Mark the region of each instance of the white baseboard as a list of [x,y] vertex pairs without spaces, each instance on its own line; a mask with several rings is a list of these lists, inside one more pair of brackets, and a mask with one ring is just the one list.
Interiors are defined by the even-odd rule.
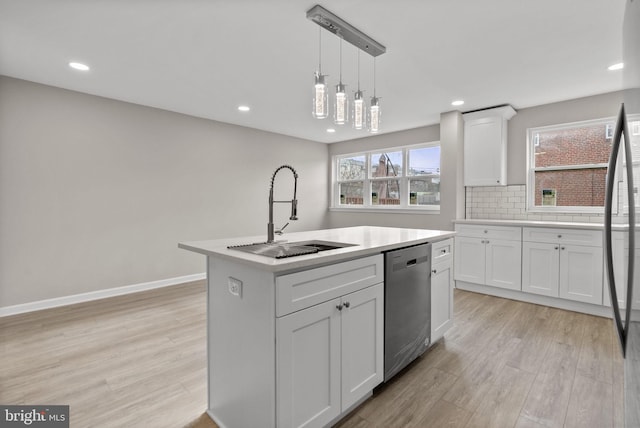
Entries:
[[0,307],[0,318],[3,317],[58,307],[112,297],[180,284],[205,279],[206,273],[195,274],[166,279],[101,290],[56,298],[49,299],[32,302],[10,306]]
[[568,300],[552,297],[528,293],[515,290],[505,289],[460,281],[455,281],[455,285],[458,289],[480,293],[515,300],[572,311],[608,318],[612,318],[612,312],[610,307]]

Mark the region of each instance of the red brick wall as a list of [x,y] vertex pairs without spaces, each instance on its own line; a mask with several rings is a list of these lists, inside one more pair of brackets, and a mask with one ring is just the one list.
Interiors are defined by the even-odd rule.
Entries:
[[556,206],[604,206],[605,188],[605,184],[607,168],[599,168],[597,169],[586,169],[554,171],[536,172],[535,177],[535,205],[542,205],[542,189],[556,189]]
[[[555,131],[546,131],[539,133],[539,145],[535,147],[535,167],[550,167],[562,165],[575,165],[607,163],[610,154],[612,139],[606,139],[604,123],[587,127]],[[556,189],[556,206],[603,206],[606,175],[607,167],[604,168],[550,171],[540,171],[535,173],[535,205],[542,205],[542,189]]]

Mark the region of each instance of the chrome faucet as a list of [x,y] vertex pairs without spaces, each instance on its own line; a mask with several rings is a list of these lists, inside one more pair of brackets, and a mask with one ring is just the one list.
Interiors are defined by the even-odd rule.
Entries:
[[[296,200],[298,174],[294,168],[288,165],[282,165],[276,169],[271,178],[269,197],[269,215],[267,243],[274,243],[274,233],[281,234],[282,229],[276,232],[274,229],[273,218],[273,209],[274,203],[291,203],[291,213],[290,220],[297,220],[297,198]],[[294,190],[293,199],[290,201],[274,201],[274,181],[277,173],[283,168],[286,168],[292,171],[294,178]]]

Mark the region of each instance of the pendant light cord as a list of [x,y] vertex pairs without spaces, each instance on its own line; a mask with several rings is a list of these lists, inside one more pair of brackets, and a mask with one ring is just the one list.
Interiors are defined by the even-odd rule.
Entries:
[[358,49],[357,65],[358,73],[358,91],[360,91],[360,49]]
[[319,27],[319,63],[318,72],[321,76],[321,58],[322,46],[321,39],[322,33],[322,29],[323,28]]
[[376,96],[376,57],[374,57],[374,74],[373,78],[374,84],[374,99]]
[[340,77],[339,81],[341,85],[342,82],[342,40],[344,39],[340,38]]

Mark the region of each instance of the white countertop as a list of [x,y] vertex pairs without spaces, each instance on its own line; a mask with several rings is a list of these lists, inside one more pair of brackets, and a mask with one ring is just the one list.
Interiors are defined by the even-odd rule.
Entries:
[[316,240],[355,244],[354,246],[324,251],[313,254],[277,259],[253,254],[227,248],[227,246],[262,242],[266,241],[266,235],[248,237],[201,241],[184,242],[177,245],[180,248],[209,256],[213,256],[248,264],[266,271],[275,272],[294,270],[376,254],[385,251],[430,242],[435,242],[454,236],[455,232],[451,231],[366,226],[353,227],[289,233],[277,237],[277,242],[292,242],[312,240]]
[[[568,228],[581,229],[600,230],[604,230],[604,223],[598,223],[565,222],[547,221],[515,220],[478,219],[458,219],[452,221],[456,224],[467,224],[490,225],[515,226],[530,227]],[[617,224],[612,226],[616,228]]]

